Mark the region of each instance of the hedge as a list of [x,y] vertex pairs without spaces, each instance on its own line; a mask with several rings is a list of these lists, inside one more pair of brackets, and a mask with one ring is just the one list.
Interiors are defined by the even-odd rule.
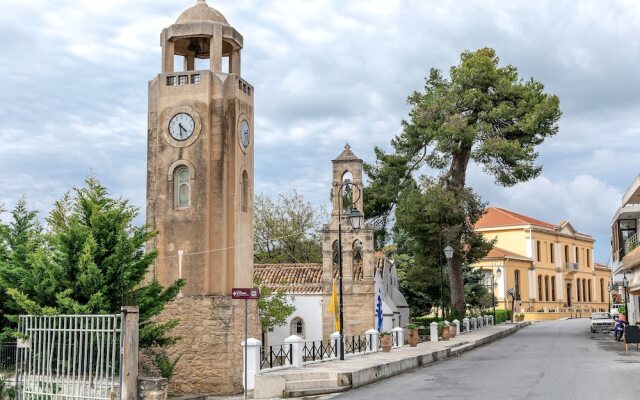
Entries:
[[511,319],[511,310],[498,310],[498,309],[494,312],[496,312],[496,324],[504,322]]

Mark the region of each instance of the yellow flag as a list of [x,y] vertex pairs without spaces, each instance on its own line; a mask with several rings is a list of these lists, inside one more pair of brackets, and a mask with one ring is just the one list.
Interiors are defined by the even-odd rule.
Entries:
[[340,331],[339,311],[338,294],[337,296],[336,284],[335,280],[333,281],[331,298],[329,306],[329,312],[334,315],[335,327],[336,331]]

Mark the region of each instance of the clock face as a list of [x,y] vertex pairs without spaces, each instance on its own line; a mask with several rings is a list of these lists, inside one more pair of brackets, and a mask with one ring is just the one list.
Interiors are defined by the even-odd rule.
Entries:
[[241,143],[245,148],[249,146],[251,134],[249,125],[247,121],[243,119],[240,127]]
[[172,117],[169,123],[169,132],[172,137],[177,140],[182,141],[187,139],[193,135],[195,128],[195,124],[193,118],[187,113],[182,112],[178,113]]

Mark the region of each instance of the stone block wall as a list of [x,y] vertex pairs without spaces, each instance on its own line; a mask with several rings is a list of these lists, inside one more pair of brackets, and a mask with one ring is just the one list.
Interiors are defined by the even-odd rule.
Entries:
[[[178,298],[167,306],[157,321],[166,321],[179,318],[180,323],[171,333],[182,338],[177,344],[168,349],[168,354],[172,357],[182,355],[169,384],[169,394],[199,394],[203,393],[225,395],[239,393],[243,391],[242,380],[243,354],[241,343],[244,339],[244,300],[232,300],[230,296],[187,296]],[[249,337],[260,338],[260,327],[257,309],[257,301],[251,300],[248,305],[249,315]]]

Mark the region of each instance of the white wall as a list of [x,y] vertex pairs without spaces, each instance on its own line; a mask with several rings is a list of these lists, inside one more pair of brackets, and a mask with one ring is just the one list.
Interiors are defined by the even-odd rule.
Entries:
[[296,309],[287,319],[286,325],[275,327],[273,332],[267,332],[267,345],[276,345],[283,344],[285,339],[291,335],[291,321],[297,317],[303,318],[304,324],[304,337],[305,341],[311,341],[322,340],[322,298],[320,294],[307,295],[303,294],[294,294],[294,299],[293,303]]

